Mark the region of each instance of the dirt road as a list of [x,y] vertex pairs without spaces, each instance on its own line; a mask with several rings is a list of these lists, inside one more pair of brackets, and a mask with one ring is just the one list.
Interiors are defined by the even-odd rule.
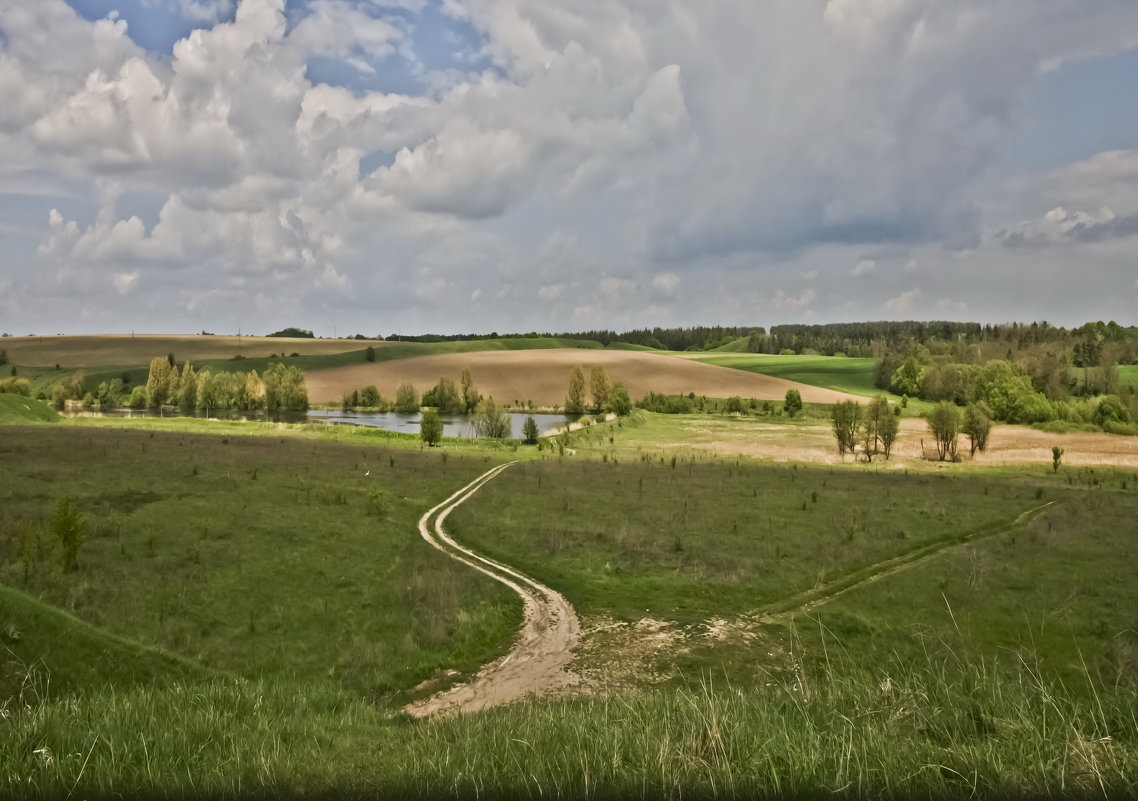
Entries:
[[507,566],[482,556],[457,543],[446,534],[443,524],[452,510],[469,498],[488,482],[511,466],[512,462],[491,469],[424,514],[419,521],[419,533],[428,543],[455,559],[510,587],[523,599],[525,620],[512,650],[503,657],[483,667],[474,679],[406,706],[404,710],[415,717],[471,712],[511,702],[532,694],[541,694],[575,683],[577,678],[566,669],[579,638],[579,622],[572,607],[562,595]]

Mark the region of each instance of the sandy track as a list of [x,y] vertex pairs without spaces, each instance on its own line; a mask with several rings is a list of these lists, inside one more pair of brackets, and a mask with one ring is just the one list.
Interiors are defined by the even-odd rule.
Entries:
[[588,373],[593,365],[604,365],[611,382],[624,381],[635,400],[652,391],[668,394],[686,394],[690,392],[711,397],[734,397],[782,400],[788,389],[798,389],[805,402],[832,403],[851,398],[863,402],[865,398],[777,378],[655,353],[592,349],[545,349],[539,350],[493,351],[432,355],[307,372],[306,381],[310,399],[316,402],[338,402],[346,392],[374,384],[385,397],[392,398],[398,385],[409,380],[420,393],[435,385],[441,376],[458,380],[464,367],[469,367],[480,392],[502,403],[531,402],[543,406],[564,404],[571,366],[581,364]]
[[225,359],[239,354],[252,358],[283,352],[305,355],[323,355],[363,349],[368,346],[381,347],[391,343],[342,339],[329,339],[184,335],[126,335],[92,335],[25,337],[11,337],[0,340],[0,348],[6,349],[10,360],[18,364],[49,366],[57,363],[64,367],[96,367],[145,365],[154,357],[173,352],[177,360]]
[[581,631],[574,609],[562,595],[507,566],[482,556],[457,543],[446,534],[443,524],[452,510],[469,498],[483,486],[515,462],[511,462],[491,469],[424,514],[419,521],[419,533],[428,543],[455,559],[511,588],[522,598],[524,605],[524,622],[512,650],[503,657],[483,667],[473,680],[405,706],[405,711],[416,717],[477,711],[562,687],[575,682],[575,677],[566,670]]

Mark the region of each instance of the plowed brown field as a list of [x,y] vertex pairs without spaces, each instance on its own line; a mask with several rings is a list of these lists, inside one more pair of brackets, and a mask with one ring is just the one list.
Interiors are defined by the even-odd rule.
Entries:
[[571,366],[581,364],[588,374],[593,365],[604,365],[611,382],[624,382],[635,400],[652,391],[668,394],[694,393],[711,397],[740,397],[774,400],[783,400],[788,389],[799,389],[804,402],[833,403],[847,399],[865,401],[860,397],[767,376],[647,352],[570,349],[498,351],[435,355],[312,371],[306,377],[309,396],[313,402],[335,402],[351,391],[373,384],[389,400],[400,383],[410,381],[420,393],[435,385],[442,376],[458,381],[463,367],[469,367],[481,394],[494,397],[499,403],[525,404],[528,400],[541,407],[564,404]]
[[154,357],[172,352],[178,360],[200,360],[229,358],[238,354],[253,358],[284,352],[305,355],[323,355],[363,349],[368,346],[381,347],[389,343],[346,339],[325,339],[198,335],[96,335],[12,337],[0,339],[0,348],[6,350],[9,360],[18,364],[41,366],[60,364],[63,368],[86,367],[109,367],[145,365]]

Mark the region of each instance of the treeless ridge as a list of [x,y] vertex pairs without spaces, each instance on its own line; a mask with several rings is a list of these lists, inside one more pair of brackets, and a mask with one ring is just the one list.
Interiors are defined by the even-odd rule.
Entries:
[[108,367],[145,365],[154,357],[172,352],[178,360],[201,360],[230,358],[238,354],[253,358],[284,352],[305,355],[323,355],[363,349],[368,346],[381,347],[390,343],[349,339],[325,339],[270,337],[198,335],[84,335],[9,337],[0,339],[0,349],[6,350],[9,360],[18,364],[40,366],[59,364],[63,367]]
[[579,364],[585,368],[587,377],[592,365],[604,365],[611,382],[624,382],[634,400],[652,391],[667,394],[686,394],[690,392],[711,397],[731,397],[782,400],[789,389],[797,389],[806,403],[834,403],[849,399],[864,401],[861,397],[763,375],[653,353],[615,350],[552,349],[544,350],[496,351],[435,355],[312,371],[306,377],[310,400],[317,402],[336,402],[349,392],[373,384],[389,400],[401,382],[410,381],[420,393],[434,386],[442,376],[458,381],[463,367],[469,367],[481,394],[494,397],[499,403],[531,402],[540,406],[564,405],[571,366]]

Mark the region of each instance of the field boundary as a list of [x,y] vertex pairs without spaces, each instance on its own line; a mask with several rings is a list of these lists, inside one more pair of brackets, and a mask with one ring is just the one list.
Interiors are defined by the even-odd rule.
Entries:
[[573,678],[565,669],[580,636],[580,626],[573,608],[561,594],[508,566],[483,556],[453,540],[446,532],[443,525],[450,512],[471,497],[488,482],[519,461],[515,460],[492,468],[426,512],[419,520],[419,531],[424,540],[450,557],[509,587],[523,599],[524,620],[513,647],[506,655],[484,666],[474,679],[405,706],[403,710],[416,717],[477,711],[512,702],[527,696],[571,683]]
[[1020,513],[1012,522],[999,523],[960,535],[939,540],[855,571],[840,578],[816,588],[793,595],[766,607],[760,611],[760,617],[768,620],[789,614],[811,611],[852,590],[930,559],[951,548],[1003,534],[1024,526],[1057,502],[1049,501]]

